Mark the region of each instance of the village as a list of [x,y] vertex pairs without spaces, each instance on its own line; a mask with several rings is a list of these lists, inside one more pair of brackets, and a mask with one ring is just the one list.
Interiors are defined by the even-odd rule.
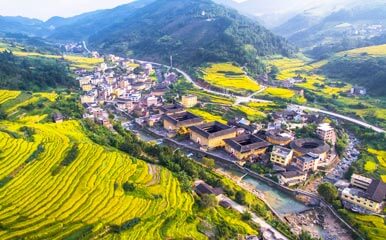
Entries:
[[[112,55],[108,55],[103,63],[92,72],[81,70],[77,71],[78,80],[83,93],[80,100],[86,111],[83,117],[111,129],[114,116],[124,116],[127,120],[124,126],[129,129],[133,125],[163,138],[177,142],[181,145],[199,151],[212,154],[226,161],[248,167],[256,163],[270,171],[261,173],[281,185],[291,189],[301,188],[313,193],[317,193],[317,184],[313,180],[330,182],[336,186],[340,193],[340,198],[344,206],[354,212],[369,213],[382,213],[386,191],[386,184],[380,181],[353,174],[350,180],[344,179],[344,174],[352,162],[359,153],[353,146],[349,147],[349,156],[341,160],[335,146],[338,138],[336,130],[324,117],[319,114],[307,112],[294,105],[288,105],[286,109],[271,112],[269,123],[252,122],[242,117],[236,117],[226,124],[215,121],[208,121],[188,111],[191,107],[200,106],[199,98],[193,94],[170,97],[169,87],[177,81],[181,76],[171,68],[162,67],[130,59],[125,59]],[[295,131],[309,124],[318,126],[312,136],[298,136]],[[201,183],[197,185],[202,191],[211,193],[213,188],[205,183]]]

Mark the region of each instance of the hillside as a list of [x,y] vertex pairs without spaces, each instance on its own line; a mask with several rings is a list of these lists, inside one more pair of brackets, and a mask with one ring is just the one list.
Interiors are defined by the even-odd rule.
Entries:
[[245,17],[232,10],[228,9],[209,0],[158,0],[130,14],[124,22],[113,25],[90,37],[89,41],[91,46],[106,52],[110,52],[122,55],[125,54],[140,58],[165,62],[169,62],[169,56],[173,55],[176,64],[199,65],[205,62],[234,61],[242,65],[246,64],[257,72],[256,57],[275,54],[290,55],[294,50],[284,39],[274,35],[256,22]]
[[67,64],[59,59],[39,58],[28,58],[15,56],[12,52],[8,51],[0,52],[0,89],[8,89],[32,91],[33,90],[45,90],[60,87],[72,87],[76,86],[74,79],[72,78]]
[[324,14],[320,14],[316,9],[311,9],[298,14],[272,31],[278,34],[284,36],[297,45],[308,50],[313,49],[310,53],[315,57],[322,58],[337,52],[365,46],[384,43],[384,36],[386,32],[386,3],[379,1],[369,2],[359,2],[353,0],[351,5],[338,6],[330,11],[328,11]]
[[[218,239],[222,238],[227,239],[235,238],[238,234],[257,234],[255,226],[242,220],[241,214],[216,206],[209,208],[198,207],[200,200],[192,192],[190,182],[178,180],[184,171],[173,173],[164,167],[147,162],[109,146],[95,143],[106,139],[117,144],[125,144],[127,153],[129,148],[119,137],[106,129],[90,123],[73,120],[55,124],[47,121],[45,111],[35,108],[25,112],[29,104],[44,104],[46,108],[51,110],[63,100],[63,95],[58,96],[54,93],[30,93],[15,91],[0,90],[0,107],[9,115],[7,120],[0,120],[0,239],[134,239],[209,239],[205,234],[210,234]],[[261,201],[249,196],[253,204],[263,204]],[[184,161],[184,165],[193,167],[193,163]],[[143,151],[152,148],[148,146],[139,149]]]
[[374,96],[383,97],[386,95],[386,45],[379,45],[377,46],[373,46],[355,49],[349,51],[341,52],[330,58],[327,64],[322,67],[322,71],[329,77],[333,79],[340,79],[350,83],[351,84],[365,87],[369,90],[369,94]]

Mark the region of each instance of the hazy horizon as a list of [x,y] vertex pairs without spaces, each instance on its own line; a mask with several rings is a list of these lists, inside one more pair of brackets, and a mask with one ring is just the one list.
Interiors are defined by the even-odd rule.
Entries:
[[65,17],[69,17],[88,12],[102,9],[113,8],[120,5],[128,3],[134,0],[108,0],[110,1],[102,0],[57,0],[53,1],[43,0],[33,0],[35,1],[27,0],[4,0],[0,2],[0,16],[19,16],[38,19],[43,20],[47,20],[52,17],[56,16]]

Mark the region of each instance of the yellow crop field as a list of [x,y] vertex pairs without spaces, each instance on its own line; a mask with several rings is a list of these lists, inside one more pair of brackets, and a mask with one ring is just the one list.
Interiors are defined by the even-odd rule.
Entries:
[[349,213],[350,218],[358,225],[360,230],[367,233],[368,237],[368,239],[373,240],[383,240],[386,235],[386,225],[383,218],[378,216],[367,215],[363,215],[351,213]]
[[72,67],[74,68],[78,68],[91,69],[100,64],[103,63],[103,59],[101,58],[93,58],[77,56],[68,55],[64,57],[64,59],[70,62]]
[[384,45],[378,45],[361,48],[359,48],[347,51],[341,52],[336,55],[340,56],[348,55],[355,56],[365,54],[367,54],[371,56],[385,56],[386,54],[386,44],[382,44]]
[[21,92],[19,91],[4,90],[0,90],[0,104],[1,104],[7,101],[15,98],[19,95],[20,95]]
[[366,162],[364,167],[367,172],[375,172],[373,171],[377,170],[377,164],[371,161],[368,161]]
[[252,121],[256,121],[266,117],[266,115],[265,113],[249,107],[244,105],[237,105],[239,106],[234,106],[233,109],[237,110],[245,114],[248,120]]
[[217,121],[221,123],[227,124],[226,123],[228,122],[221,117],[223,116],[214,115],[204,110],[199,109],[195,108],[193,109],[189,109],[188,111],[200,117],[206,121],[208,122]]
[[386,151],[382,150],[378,150],[369,148],[368,151],[370,153],[376,156],[378,161],[381,166],[386,168]]
[[[317,91],[321,94],[330,95],[337,94],[340,92],[344,92],[349,90],[352,86],[348,84],[343,88],[329,87],[331,86],[326,85],[320,90],[313,84],[324,84],[326,80],[326,77],[322,75],[314,73],[314,70],[321,67],[328,62],[322,61],[314,63],[309,63],[301,59],[281,58],[277,59],[270,60],[266,63],[276,66],[279,70],[279,73],[276,80],[285,80],[289,78],[293,78],[299,75],[302,77],[306,78],[306,82],[297,84],[297,86],[307,89]],[[276,90],[274,93],[279,94]]]
[[258,83],[246,75],[241,68],[230,63],[220,63],[216,64],[211,64],[209,67],[202,69],[203,79],[210,84],[218,87],[232,90],[238,92],[254,92],[259,91],[260,87]]
[[34,96],[34,95],[30,98],[29,99],[17,104],[15,104],[11,107],[6,110],[6,113],[11,113],[15,112],[18,108],[29,105],[30,104],[37,102],[40,98],[39,96]]
[[43,98],[47,98],[49,101],[54,102],[58,96],[55,92],[38,92],[40,93],[35,93],[32,95]]
[[87,57],[72,55],[60,56],[58,55],[44,54],[33,52],[13,51],[13,54],[20,57],[40,57],[45,58],[60,59],[64,58],[64,60],[68,61],[70,64],[72,68],[78,68],[91,69],[97,65],[104,62],[102,58],[97,58]]
[[[79,123],[75,121],[68,121],[60,124],[45,124],[1,122],[2,128],[8,131],[0,131],[0,239],[78,239],[84,235],[92,236],[96,239],[110,239],[114,238],[131,239],[163,239],[174,238],[205,239],[204,235],[198,232],[195,221],[191,223],[186,219],[193,214],[192,208],[194,200],[191,194],[182,192],[178,181],[172,173],[162,168],[153,166],[112,149],[107,149],[92,142],[84,134]],[[74,142],[79,145],[79,153],[71,164],[61,169],[55,176],[51,171],[63,160]],[[15,138],[7,132],[17,132],[23,125],[35,129],[34,142],[29,142],[20,138]],[[120,235],[108,231],[110,225],[121,225],[136,218],[140,218],[140,222],[128,230],[121,232]],[[126,182],[133,182],[144,194],[128,194],[124,192],[122,186]],[[44,146],[43,151],[35,156],[31,155],[41,146]],[[27,159],[31,160],[31,156],[33,161],[26,163]]]
[[278,97],[287,99],[291,98],[295,96],[295,92],[292,90],[283,88],[269,87],[265,90],[266,93],[275,97]]

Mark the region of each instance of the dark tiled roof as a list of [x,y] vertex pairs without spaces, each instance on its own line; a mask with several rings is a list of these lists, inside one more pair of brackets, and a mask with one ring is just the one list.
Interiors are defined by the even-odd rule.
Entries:
[[290,137],[290,134],[286,134],[289,136],[284,135],[285,132],[278,130],[270,130],[265,133],[266,137],[268,137],[276,141],[287,142],[292,140],[293,139],[291,135]]
[[386,193],[386,184],[383,182],[379,180],[373,180],[369,186],[366,192],[369,198],[370,199],[376,202],[380,203],[384,200]]
[[314,156],[307,154],[306,155],[299,157],[297,157],[297,160],[302,162],[305,163],[314,161],[318,159],[319,157]]
[[227,144],[237,151],[243,153],[251,151],[258,149],[265,148],[269,147],[271,144],[253,135],[249,134],[245,134],[235,138],[229,139],[224,140]]
[[207,194],[213,194],[217,196],[223,193],[222,189],[218,188],[214,188],[211,186],[205,183],[200,183],[195,187],[195,191],[200,195]]
[[170,122],[171,122],[175,125],[180,126],[184,126],[194,124],[199,124],[203,122],[203,119],[189,112],[180,112],[182,113],[177,113],[166,115],[162,118]]
[[232,133],[236,133],[236,129],[220,123],[218,122],[210,122],[212,123],[207,123],[196,126],[191,127],[190,130],[206,138],[214,138]]
[[280,173],[283,177],[287,178],[291,178],[304,175],[305,174],[304,172],[296,171],[288,171],[286,172]]
[[290,145],[291,148],[296,151],[305,154],[311,153],[316,154],[321,154],[329,151],[330,150],[330,146],[323,141],[318,139],[308,138],[304,138],[306,139],[297,139],[291,142]]
[[161,111],[168,114],[180,112],[185,110],[184,109],[181,105],[177,104],[171,104],[169,105],[165,105],[159,108]]

